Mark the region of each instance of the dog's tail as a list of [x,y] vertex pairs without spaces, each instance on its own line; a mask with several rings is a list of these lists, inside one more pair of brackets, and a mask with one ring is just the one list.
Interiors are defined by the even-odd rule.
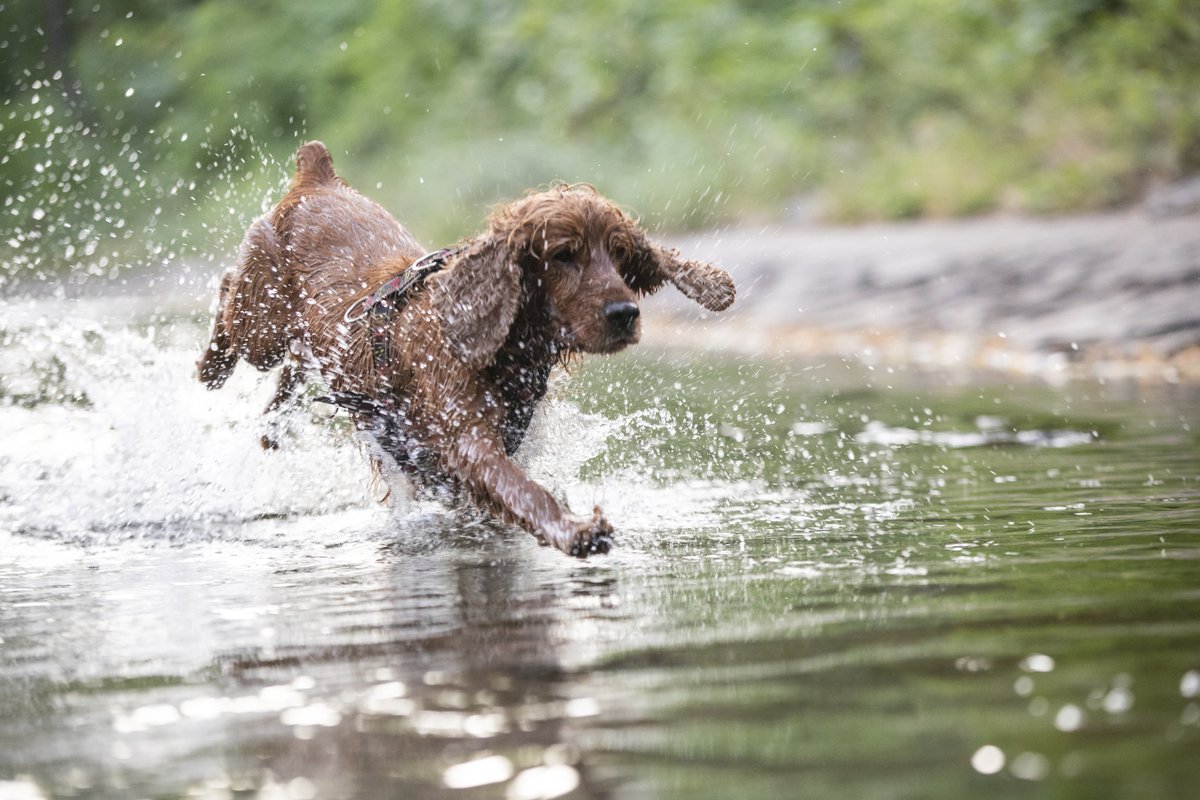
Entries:
[[296,162],[297,168],[295,178],[297,184],[302,183],[313,185],[325,185],[339,180],[334,170],[332,157],[325,145],[319,141],[310,141],[300,147],[296,154]]

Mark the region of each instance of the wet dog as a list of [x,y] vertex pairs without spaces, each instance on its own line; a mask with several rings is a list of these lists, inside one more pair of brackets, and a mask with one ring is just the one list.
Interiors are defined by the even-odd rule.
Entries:
[[199,377],[210,388],[220,387],[241,359],[264,371],[283,365],[268,413],[292,403],[308,374],[317,373],[330,392],[326,399],[348,410],[368,443],[377,468],[397,467],[420,489],[453,492],[569,554],[581,557],[610,548],[613,529],[597,507],[590,517],[574,515],[511,460],[545,391],[552,367],[580,353],[613,353],[639,341],[639,298],[669,282],[708,310],[720,311],[734,302],[735,286],[726,272],[659,246],[623,211],[588,186],[557,186],[502,206],[490,216],[485,232],[445,250],[429,253],[387,211],[354,190],[336,175],[326,146],[312,141],[298,150],[295,180],[279,204],[249,227],[236,266],[223,275],[211,341],[198,361]]

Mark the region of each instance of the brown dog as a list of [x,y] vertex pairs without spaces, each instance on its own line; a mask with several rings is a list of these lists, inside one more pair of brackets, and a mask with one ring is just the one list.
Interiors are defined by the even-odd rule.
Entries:
[[639,340],[638,296],[652,293],[668,281],[706,308],[721,311],[734,301],[735,286],[725,271],[680,257],[650,241],[632,219],[589,187],[556,187],[501,207],[490,218],[487,231],[450,249],[429,254],[386,211],[337,178],[326,146],[312,141],[298,150],[295,182],[276,208],[252,224],[241,247],[238,265],[224,274],[211,342],[198,361],[200,379],[211,389],[221,386],[241,358],[263,371],[284,363],[277,391],[266,411],[281,408],[294,398],[308,371],[316,370],[331,392],[328,400],[349,410],[378,467],[397,466],[420,489],[462,491],[478,505],[568,553],[579,557],[608,550],[613,529],[597,507],[590,518],[574,516],[508,458],[521,442],[553,366],[580,352],[613,353]]

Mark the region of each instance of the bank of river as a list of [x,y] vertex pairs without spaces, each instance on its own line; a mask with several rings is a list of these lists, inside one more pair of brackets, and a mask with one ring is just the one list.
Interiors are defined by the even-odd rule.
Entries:
[[1200,382],[1200,215],[1157,216],[1139,209],[1116,213],[1060,218],[1004,218],[869,225],[849,228],[811,227],[740,227],[676,240],[683,251],[730,267],[739,283],[739,300],[719,325],[697,325],[695,314],[676,297],[657,297],[652,307],[674,323],[647,327],[648,335],[664,343],[759,352],[789,351],[803,358],[846,357],[866,364],[960,372],[983,369],[1050,379],[1132,379],[1151,382]]

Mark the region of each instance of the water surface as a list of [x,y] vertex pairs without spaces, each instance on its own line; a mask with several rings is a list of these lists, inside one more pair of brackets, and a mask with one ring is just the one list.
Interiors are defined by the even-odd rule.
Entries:
[[385,507],[341,421],[320,409],[295,420],[280,452],[259,451],[257,414],[272,388],[244,367],[223,392],[207,393],[189,374],[206,322],[97,301],[63,314],[52,304],[5,304],[0,329],[0,797],[614,797],[1193,797],[1200,777],[1200,396],[1194,388],[1088,384],[1057,387],[857,370],[844,364],[641,352],[585,363],[559,383],[522,456],[530,471],[583,511],[600,502],[620,535],[612,555],[579,562],[538,546],[526,534],[433,506]]

